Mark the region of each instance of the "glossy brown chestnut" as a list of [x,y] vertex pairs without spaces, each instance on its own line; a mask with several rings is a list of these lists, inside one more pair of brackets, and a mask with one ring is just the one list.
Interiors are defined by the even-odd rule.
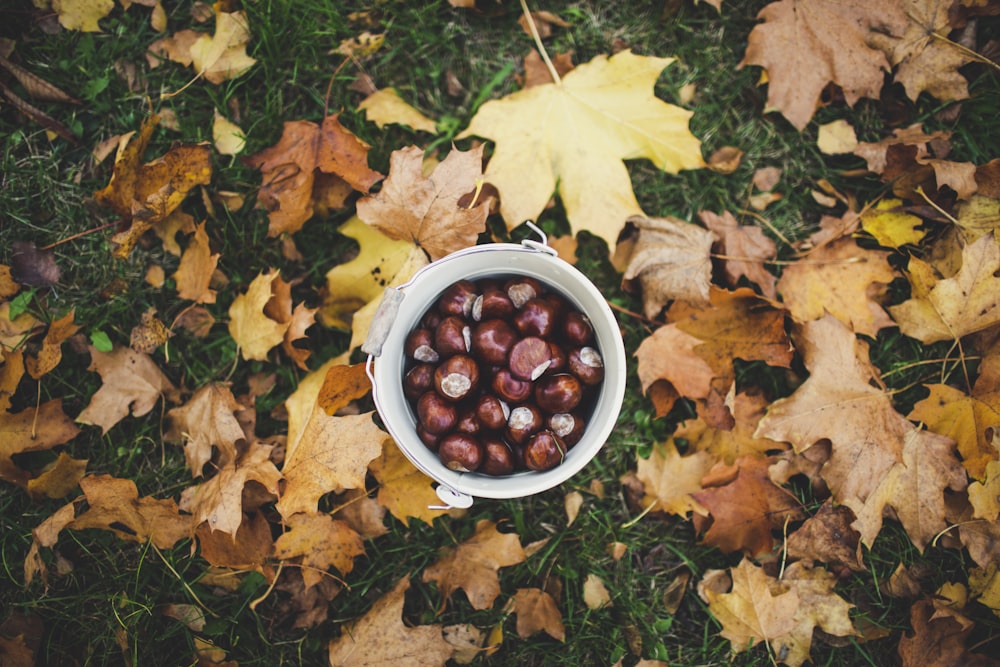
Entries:
[[516,460],[515,455],[509,444],[498,438],[484,438],[482,442],[484,453],[483,460],[477,472],[495,476],[501,476],[510,474],[516,469]]
[[539,281],[525,275],[510,279],[504,284],[504,290],[508,295],[516,308],[520,308],[525,303],[529,300],[542,295],[543,289]]
[[494,395],[488,394],[483,394],[478,399],[476,405],[476,415],[482,426],[488,429],[497,430],[503,428],[506,424],[510,411],[509,407],[504,402]]
[[549,341],[551,362],[549,367],[546,372],[550,374],[560,373],[565,371],[567,367],[567,355],[564,347],[554,342]]
[[525,445],[523,454],[526,467],[532,470],[539,471],[549,470],[560,464],[565,456],[567,448],[561,438],[551,431],[543,430],[531,437]]
[[519,379],[513,376],[509,369],[505,368],[501,368],[493,375],[492,386],[493,392],[501,399],[509,403],[520,403],[527,399],[531,396],[533,385],[530,381]]
[[536,336],[548,339],[553,333],[556,324],[555,311],[551,304],[544,298],[534,298],[524,303],[513,317],[513,324],[520,334],[524,336]]
[[420,326],[430,330],[433,332],[434,330],[443,318],[443,317],[435,308],[427,311],[421,319]]
[[421,441],[430,449],[436,452],[439,443],[442,436],[438,434],[429,433],[419,422],[416,426],[416,432]]
[[596,349],[586,346],[581,348],[577,348],[570,351],[567,362],[569,372],[578,378],[584,385],[593,386],[600,384],[604,377],[604,369],[602,357]]
[[451,285],[442,293],[437,302],[437,309],[444,316],[469,317],[473,303],[477,297],[476,286],[471,280],[459,280]]
[[563,439],[568,449],[576,444],[583,436],[585,424],[584,420],[576,413],[557,413],[549,416],[546,422],[547,428]]
[[593,327],[589,319],[582,312],[573,310],[566,313],[561,320],[561,334],[570,347],[580,347],[588,345],[592,341],[593,335]]
[[534,381],[548,369],[552,361],[549,343],[540,337],[530,336],[520,340],[514,344],[510,351],[509,360],[509,368],[512,374],[519,379]]
[[404,343],[404,353],[410,358],[423,363],[435,363],[439,361],[440,357],[434,346],[434,335],[431,330],[424,328],[418,328],[411,331],[407,336]]
[[435,365],[428,363],[422,363],[411,368],[404,377],[402,382],[404,395],[412,401],[417,399],[425,392],[433,387],[435,370]]
[[471,315],[473,320],[479,321],[497,318],[504,319],[510,318],[513,314],[515,309],[513,303],[508,295],[504,291],[497,289],[485,291],[477,297],[473,304]]
[[439,435],[453,429],[457,421],[457,411],[454,405],[432,389],[420,396],[417,402],[417,413],[419,424],[429,433]]
[[446,358],[456,354],[465,354],[470,350],[471,336],[471,330],[462,319],[454,316],[444,317],[435,329],[434,346],[441,358]]
[[441,396],[452,401],[459,401],[473,394],[479,385],[479,366],[473,358],[465,354],[457,354],[448,358],[435,369],[433,381],[434,387]]
[[505,439],[514,444],[522,444],[527,442],[528,438],[541,429],[544,425],[544,418],[538,408],[532,405],[523,405],[512,408],[504,433]]
[[477,470],[480,466],[484,457],[484,452],[482,444],[479,439],[463,433],[452,433],[442,438],[438,446],[437,452],[441,461],[448,469],[460,472],[469,472]]
[[479,360],[491,365],[503,365],[507,363],[507,359],[511,349],[518,339],[518,335],[507,321],[495,318],[479,322],[472,331],[471,340],[471,349],[474,356]]
[[467,407],[463,409],[459,409],[457,422],[454,430],[457,432],[475,436],[482,431],[482,426],[476,414],[474,407]]
[[536,403],[542,409],[550,413],[564,413],[572,411],[582,400],[583,390],[581,383],[575,376],[566,373],[544,376],[535,384],[534,393]]

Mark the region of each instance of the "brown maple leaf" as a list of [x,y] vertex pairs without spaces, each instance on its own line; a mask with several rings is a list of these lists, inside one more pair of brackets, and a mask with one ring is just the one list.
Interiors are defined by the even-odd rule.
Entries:
[[693,494],[702,490],[701,480],[716,461],[709,453],[702,451],[681,456],[672,437],[665,443],[654,445],[653,450],[647,458],[639,458],[637,462],[636,476],[645,488],[644,508],[649,506],[654,511],[661,511],[685,517],[691,511],[706,515],[709,511],[694,499]]
[[737,469],[736,477],[726,484],[705,489],[691,494],[694,499],[708,510],[711,515],[711,523],[703,538],[704,543],[714,546],[727,553],[742,550],[752,556],[761,556],[770,552],[775,544],[771,530],[779,530],[787,522],[802,519],[801,506],[793,494],[772,482],[767,471],[774,459],[746,455],[734,463]]
[[79,431],[71,419],[63,412],[61,399],[54,399],[40,405],[37,409],[29,408],[17,413],[0,412],[0,479],[22,485],[27,485],[31,476],[27,471],[19,467],[13,460],[14,455],[35,451],[44,451],[65,443],[74,438]]
[[332,519],[329,514],[316,512],[309,514],[302,513],[293,515],[286,520],[288,531],[279,536],[274,545],[274,553],[277,558],[284,560],[301,557],[302,575],[306,587],[312,587],[325,577],[328,568],[333,567],[343,576],[352,571],[355,557],[365,554],[362,537],[343,521]]
[[190,516],[180,513],[177,503],[172,499],[157,499],[150,496],[139,497],[135,482],[129,479],[120,479],[105,475],[90,475],[79,481],[88,507],[67,526],[75,530],[94,528],[111,531],[121,539],[142,542],[150,541],[160,549],[169,549],[180,540],[192,535],[194,525]]
[[96,370],[101,376],[103,384],[93,396],[87,406],[75,420],[79,423],[101,426],[103,434],[130,413],[137,418],[149,413],[162,396],[172,400],[178,391],[149,356],[135,352],[129,348],[116,348],[107,354],[89,346],[91,364],[88,370]]
[[966,646],[968,636],[975,630],[972,623],[964,625],[952,616],[939,616],[933,600],[924,599],[911,606],[910,613],[912,635],[904,635],[899,639],[898,651],[903,667],[996,667],[996,660],[980,653],[971,653]]
[[543,631],[553,638],[565,643],[565,627],[562,619],[562,615],[553,597],[547,592],[537,588],[522,588],[517,590],[510,602],[510,611],[517,615],[516,631],[519,637],[527,638]]
[[775,259],[777,252],[776,245],[771,239],[767,238],[759,227],[740,225],[730,212],[726,211],[721,215],[706,211],[699,211],[698,216],[708,229],[721,239],[719,243],[725,274],[730,287],[736,287],[743,277],[758,286],[765,297],[776,301],[778,295],[775,286],[777,278],[765,268],[765,261]]
[[803,259],[785,268],[777,285],[783,301],[796,321],[801,322],[818,319],[828,312],[857,332],[873,337],[882,329],[895,324],[879,303],[888,284],[898,275],[888,262],[889,251],[863,249],[853,238],[842,238],[821,247]]
[[274,540],[272,534],[272,527],[263,513],[255,512],[243,520],[235,534],[213,530],[208,522],[198,525],[195,534],[198,543],[199,555],[212,566],[244,571],[258,571],[273,580],[273,567],[267,563],[274,553]]
[[525,553],[521,546],[519,537],[514,533],[501,533],[496,530],[496,524],[488,520],[480,520],[473,535],[453,549],[448,549],[437,562],[424,570],[423,582],[435,582],[442,594],[442,610],[455,590],[464,590],[473,608],[478,610],[489,609],[501,591],[498,576],[498,569],[525,561]]
[[194,224],[193,235],[179,262],[177,270],[173,276],[177,289],[179,298],[193,301],[197,303],[216,303],[216,291],[209,288],[221,254],[211,254],[209,239],[205,228],[206,222],[200,225]]
[[329,184],[319,183],[323,186],[317,191],[317,179],[325,181],[324,175],[331,175],[343,180],[356,190],[366,193],[383,176],[367,167],[368,145],[342,125],[336,113],[324,119],[322,125],[303,120],[285,122],[282,136],[278,143],[244,160],[247,165],[262,171],[262,183],[258,196],[260,204],[269,211],[269,236],[296,232],[311,218],[317,201],[324,201],[327,206],[331,204],[323,190]]
[[243,408],[236,400],[228,386],[214,383],[200,387],[185,405],[170,410],[166,415],[172,424],[164,437],[167,441],[180,442],[183,446],[187,466],[195,478],[203,476],[203,467],[212,459],[213,445],[218,451],[216,466],[222,467],[232,463],[236,457],[236,443],[244,438],[244,431],[234,414]]
[[443,639],[441,625],[425,625],[410,627],[403,624],[402,618],[404,595],[410,584],[409,579],[404,577],[392,589],[382,596],[362,618],[345,626],[340,637],[329,643],[329,663],[331,667],[378,667],[388,665],[421,665],[427,667],[444,666],[455,650]]
[[32,378],[38,379],[56,367],[62,358],[61,346],[63,342],[78,331],[80,327],[74,323],[74,311],[70,311],[66,315],[50,324],[42,343],[41,347],[36,356],[29,356],[25,361],[25,366]]
[[866,569],[862,559],[860,534],[850,526],[855,520],[854,512],[847,507],[834,504],[828,499],[814,515],[809,518],[796,530],[789,535],[786,545],[788,556],[794,559],[810,560],[847,567],[851,570],[860,572]]
[[454,251],[475,245],[479,235],[485,231],[485,221],[490,208],[479,201],[472,207],[460,205],[460,200],[482,184],[482,146],[465,152],[453,149],[444,160],[437,164],[428,177],[423,174],[423,149],[414,146],[394,151],[391,156],[389,174],[378,193],[364,198],[357,203],[358,217],[390,238],[410,241],[426,251],[431,260],[437,260]]
[[878,99],[884,82],[884,73],[890,69],[890,63],[882,52],[868,44],[874,34],[902,35],[907,25],[907,18],[901,0],[891,0],[876,5],[860,0],[831,3],[824,0],[780,0],[764,7],[757,16],[764,22],[755,26],[749,36],[747,50],[739,66],[760,65],[767,71],[768,89],[767,108],[779,110],[798,130],[804,129],[819,105],[823,89],[831,82],[840,86],[849,105],[864,97]]
[[697,303],[708,302],[711,277],[710,249],[716,238],[714,234],[702,228],[673,217],[659,218],[646,218],[634,216],[626,221],[639,230],[623,276],[623,287],[633,287],[637,282],[641,289],[646,318],[655,319],[666,304],[675,299],[679,299]]

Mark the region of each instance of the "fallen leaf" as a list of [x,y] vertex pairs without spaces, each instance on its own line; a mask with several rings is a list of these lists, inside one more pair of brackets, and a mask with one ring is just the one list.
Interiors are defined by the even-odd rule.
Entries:
[[192,64],[198,75],[215,84],[239,77],[257,62],[246,54],[246,47],[250,39],[248,24],[245,12],[231,12],[217,11],[215,30],[212,36],[203,33],[190,46],[189,52]]
[[366,119],[375,123],[380,129],[389,124],[402,124],[415,130],[432,134],[436,133],[436,123],[409,104],[401,98],[395,88],[390,87],[378,90],[364,99],[357,108],[365,111]]
[[248,482],[258,483],[273,500],[279,493],[278,481],[283,477],[270,459],[273,446],[254,442],[250,444],[233,462],[221,467],[215,476],[199,485],[185,488],[181,495],[180,508],[193,515],[193,526],[204,522],[213,531],[220,531],[234,537],[243,521],[245,492]]
[[786,636],[794,630],[798,622],[796,616],[800,606],[798,594],[794,589],[776,592],[770,590],[773,580],[764,573],[763,569],[754,565],[745,558],[735,567],[731,568],[731,589],[727,592],[719,592],[710,587],[699,587],[699,593],[708,605],[709,610],[722,626],[721,636],[730,641],[732,652],[740,653],[764,641],[768,642]]
[[459,201],[463,196],[476,190],[482,181],[482,146],[465,152],[453,149],[444,160],[437,164],[428,176],[423,175],[423,149],[415,146],[393,151],[391,156],[389,174],[378,193],[364,198],[357,203],[357,216],[390,238],[409,241],[426,251],[432,261],[439,259],[450,253],[476,244],[479,234],[485,231],[485,221],[490,210],[482,203],[470,208],[460,206]]
[[80,431],[63,411],[61,399],[54,399],[41,404],[37,408],[28,408],[16,413],[4,412],[0,413],[0,470],[0,478],[10,482],[27,485],[29,474],[15,464],[12,457],[17,454],[36,451],[44,451],[71,441]]
[[62,358],[61,346],[63,342],[78,331],[80,327],[74,323],[74,311],[70,311],[61,318],[52,322],[43,340],[42,345],[36,356],[29,356],[24,360],[25,366],[30,376],[37,380],[57,366]]
[[483,644],[486,636],[483,631],[468,623],[444,626],[442,630],[443,637],[454,649],[452,660],[458,664],[464,665],[470,664],[483,653]]
[[176,239],[177,233],[191,234],[196,231],[194,219],[191,215],[179,209],[175,209],[168,216],[154,224],[151,229],[162,241],[164,250],[175,256],[181,256],[182,250]]
[[384,523],[386,508],[363,489],[349,489],[338,498],[339,503],[332,514],[335,519],[342,520],[357,532],[365,540],[377,538],[389,532]]
[[143,313],[140,319],[140,323],[133,328],[130,334],[130,348],[136,352],[146,354],[152,354],[155,350],[164,345],[173,334],[160,319],[156,318],[156,309],[151,307]]
[[37,249],[33,242],[16,240],[11,243],[10,269],[10,277],[19,284],[35,287],[47,287],[57,284],[61,276],[61,270],[56,263],[53,250]]
[[926,231],[915,229],[923,224],[923,220],[912,214],[899,210],[903,202],[898,199],[883,199],[872,208],[861,213],[861,227],[874,237],[882,246],[897,249],[906,244],[918,244],[924,237]]
[[675,299],[681,299],[697,303],[708,301],[711,276],[710,248],[716,239],[714,234],[702,228],[675,218],[653,218],[631,217],[627,221],[637,227],[639,231],[623,277],[623,284],[627,286],[637,278],[642,291],[645,317],[655,319],[666,304]]
[[383,176],[367,167],[367,155],[369,146],[341,124],[337,114],[324,118],[322,125],[307,121],[285,121],[279,143],[244,159],[244,163],[262,171],[262,184],[257,197],[261,205],[269,211],[269,236],[274,237],[286,233],[295,233],[313,216],[315,205],[325,197],[320,186],[325,182],[323,176],[334,176],[347,182],[351,188],[365,193]]
[[669,324],[658,328],[641,342],[635,353],[638,362],[637,371],[644,392],[650,391],[658,381],[665,380],[682,396],[691,397],[705,397],[709,395],[714,372],[711,366],[694,351],[704,341],[682,330],[675,324]]
[[723,146],[712,153],[707,161],[708,168],[718,173],[727,174],[734,173],[739,167],[742,161],[744,154],[743,150],[734,146]]
[[251,281],[247,292],[236,297],[229,309],[229,332],[239,347],[243,358],[247,360],[266,360],[268,352],[274,347],[282,343],[289,326],[289,322],[278,322],[268,317],[264,310],[272,295],[272,284],[280,276],[276,270],[269,273],[261,273]]
[[103,384],[91,398],[89,403],[76,419],[77,423],[100,425],[103,434],[131,413],[135,417],[140,417],[150,412],[162,396],[172,400],[177,389],[162,372],[148,355],[135,352],[129,348],[116,347],[110,352],[101,352],[92,346],[88,346],[91,356],[91,363],[88,370],[99,372]]
[[962,457],[963,465],[971,478],[983,480],[988,464],[997,458],[998,452],[993,442],[992,433],[1000,424],[1000,396],[994,394],[980,396],[974,386],[972,395],[968,395],[960,390],[945,384],[926,385],[931,392],[926,398],[916,403],[908,416],[911,420],[925,424],[928,429],[954,440]]
[[61,451],[56,461],[44,468],[35,478],[28,480],[26,488],[30,495],[36,499],[44,497],[55,499],[61,498],[69,494],[78,484],[85,474],[88,460],[84,459],[75,459]]
[[244,433],[235,414],[242,409],[226,384],[210,383],[199,388],[184,405],[171,410],[166,414],[171,426],[163,438],[169,442],[178,442],[182,444],[187,466],[195,478],[202,477],[205,464],[212,460],[214,446],[217,450],[216,466],[222,468],[236,460],[236,443],[244,438]]
[[755,26],[749,35],[747,49],[739,66],[756,65],[766,69],[768,87],[767,108],[780,111],[796,129],[803,130],[820,104],[822,90],[830,83],[836,83],[843,91],[845,101],[852,106],[862,97],[878,99],[890,64],[884,53],[869,45],[874,34],[902,35],[908,23],[902,2],[894,0],[873,6],[861,0],[850,0],[833,5],[822,0],[780,0],[764,7],[756,17],[763,22]]
[[862,559],[860,534],[850,526],[856,519],[852,510],[842,505],[835,505],[828,499],[822,506],[797,529],[789,535],[786,545],[789,558],[815,561],[846,567],[853,571],[860,572],[866,569]]
[[[268,578],[269,562],[273,557],[274,543],[271,525],[262,513],[257,512],[243,519],[234,535],[220,530],[213,530],[208,522],[199,524],[195,532],[200,556],[214,568],[229,568],[243,572],[256,571]],[[214,585],[226,588],[232,587],[234,579],[237,589],[239,584],[238,572],[230,572],[229,583],[215,581]],[[199,579],[199,583],[210,584],[203,579]]]
[[984,654],[971,653],[966,646],[967,639],[974,629],[973,625],[964,626],[952,617],[937,617],[935,605],[931,599],[924,599],[910,606],[910,619],[912,634],[906,634],[899,639],[898,651],[903,667],[989,667],[996,664],[995,660]]
[[823,154],[833,155],[852,153],[857,146],[857,139],[854,127],[846,120],[841,119],[826,123],[818,126],[817,146]]
[[735,462],[738,471],[735,478],[727,484],[706,488],[691,494],[693,499],[708,510],[712,519],[709,527],[703,538],[704,543],[717,547],[725,553],[743,550],[750,556],[759,557],[771,552],[775,544],[772,531],[779,530],[789,521],[802,520],[801,505],[792,493],[773,483],[768,474],[768,468],[773,463],[772,459],[746,455]]
[[11,406],[11,398],[16,391],[25,372],[24,354],[23,349],[10,350],[0,345],[0,360],[2,364],[0,368],[0,413],[8,411]]
[[958,210],[956,222],[966,243],[972,243],[980,237],[991,232],[995,234],[1000,225],[1000,200],[977,193],[967,200],[958,203]]
[[612,605],[611,597],[603,581],[593,573],[589,573],[584,581],[582,595],[584,602],[588,609],[595,610],[607,607]]
[[214,117],[212,131],[214,145],[217,151],[223,155],[236,155],[240,153],[245,149],[246,143],[246,136],[242,129],[237,125],[220,114],[216,109]]
[[1000,517],[1000,461],[992,460],[986,464],[982,477],[984,481],[974,481],[968,485],[969,501],[973,509],[973,517],[994,522]]
[[799,601],[795,627],[786,635],[773,638],[770,643],[775,655],[782,656],[781,661],[791,667],[797,667],[810,660],[810,652],[815,628],[833,637],[849,637],[857,634],[849,615],[850,610],[853,606],[835,593],[834,589],[839,579],[824,569],[799,561],[790,565],[783,573],[776,586],[777,590],[795,591]]
[[654,445],[648,458],[638,458],[636,474],[644,486],[646,495],[643,501],[644,507],[650,507],[654,511],[661,511],[680,516],[686,516],[691,512],[707,515],[709,511],[694,498],[694,494],[702,490],[701,480],[715,462],[708,452],[697,452],[683,456],[678,452],[675,441],[671,439],[664,443]]
[[113,478],[109,475],[90,475],[79,481],[88,507],[67,526],[74,530],[96,528],[113,532],[121,539],[139,542],[149,541],[162,550],[172,548],[177,542],[190,536],[193,530],[191,517],[180,513],[177,503],[171,499],[157,499],[150,496],[139,497],[137,488],[133,480]]
[[963,248],[961,270],[953,278],[937,279],[929,265],[916,257],[911,257],[908,267],[908,275],[912,288],[911,299],[888,309],[904,334],[926,343],[948,340],[957,340],[966,335],[980,331],[1000,322],[1000,298],[998,288],[1000,281],[996,274],[1000,269],[1000,248],[991,232]]
[[[536,49],[531,49],[523,61],[523,77],[514,76],[524,89],[535,86],[554,83],[553,74]],[[560,52],[550,58],[553,68],[557,75],[561,78],[574,68],[571,52]]]
[[785,268],[776,286],[783,300],[796,322],[805,322],[818,319],[829,313],[857,332],[874,337],[881,329],[894,325],[893,321],[878,302],[884,289],[898,275],[888,261],[889,251],[863,249],[854,239],[845,238],[832,242],[811,253],[805,258]]
[[561,614],[555,601],[550,594],[537,588],[519,588],[511,601],[511,610],[517,617],[516,630],[519,637],[527,638],[543,631],[553,638],[561,642],[565,642],[565,628]]
[[77,30],[85,32],[102,32],[98,21],[106,17],[114,7],[114,0],[51,0],[51,6],[58,16],[59,22],[66,30]]
[[573,524],[577,517],[584,501],[583,495],[577,491],[571,491],[564,496],[564,507],[567,517],[567,527]]
[[327,570],[331,567],[335,568],[340,575],[347,575],[353,570],[355,557],[364,555],[365,551],[361,536],[343,521],[336,520],[324,513],[300,513],[287,518],[286,523],[288,530],[280,535],[274,543],[274,556],[282,560],[301,558],[302,574],[306,587],[312,587],[327,575]]
[[478,610],[490,609],[501,591],[498,575],[499,569],[521,563],[526,559],[517,533],[500,533],[493,522],[484,519],[477,522],[475,534],[455,547],[444,552],[438,561],[424,570],[422,578],[423,582],[435,582],[442,595],[442,610],[455,590],[463,589],[472,607]]
[[726,211],[719,215],[709,211],[699,211],[698,216],[702,223],[718,238],[725,274],[730,287],[736,287],[743,277],[759,287],[763,295],[777,301],[776,276],[764,268],[767,261],[776,258],[777,248],[774,242],[766,236],[758,226],[740,225],[730,212]]
[[559,83],[537,85],[482,105],[466,130],[457,137],[481,136],[497,143],[485,173],[486,180],[498,188],[501,200],[501,213],[509,229],[537,218],[557,188],[574,233],[582,228],[604,239],[612,250],[622,227],[630,216],[641,215],[623,159],[648,158],[658,168],[671,173],[704,166],[698,140],[687,130],[691,112],[659,100],[653,93],[653,85],[663,69],[672,63],[674,59],[639,56],[626,49],[611,57],[599,56],[569,72]]
[[441,625],[425,625],[410,627],[403,624],[402,619],[404,596],[410,585],[409,579],[404,577],[393,588],[378,599],[372,607],[363,617],[345,626],[340,637],[329,643],[329,663],[331,667],[377,667],[407,664],[431,667],[438,666],[443,667],[455,650],[443,639]]
[[190,300],[196,303],[216,303],[216,291],[210,288],[221,254],[217,253],[211,254],[210,242],[203,221],[202,225],[193,225],[193,235],[182,255],[176,271],[173,276],[180,299]]
[[[440,510],[430,508],[441,503],[434,489],[434,482],[410,462],[391,439],[387,439],[384,444],[381,456],[372,461],[369,470],[379,483],[378,500],[393,516],[408,527],[410,518],[416,518],[428,524],[445,513]],[[461,512],[452,509],[451,513]]]

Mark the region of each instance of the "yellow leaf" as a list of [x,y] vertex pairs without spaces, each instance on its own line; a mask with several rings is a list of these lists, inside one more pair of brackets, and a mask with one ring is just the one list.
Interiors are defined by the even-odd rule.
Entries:
[[60,25],[69,30],[77,30],[87,32],[102,32],[97,22],[108,15],[114,7],[114,0],[52,0],[52,9],[57,13]]
[[[434,491],[433,481],[418,469],[408,460],[391,439],[387,438],[381,457],[372,462],[369,470],[379,482],[378,501],[406,526],[411,518],[417,518],[429,524],[437,517],[443,514],[440,510],[430,509],[430,507],[442,503]],[[463,510],[451,510],[452,515]]]
[[874,208],[864,212],[861,216],[861,222],[862,228],[873,236],[884,247],[898,248],[906,244],[917,244],[924,236],[926,232],[915,229],[924,222],[917,216],[897,210],[903,203],[898,199],[886,199],[879,202]]
[[213,126],[213,140],[217,151],[223,155],[236,155],[240,153],[244,150],[246,143],[246,138],[244,133],[240,127],[215,111]]
[[[1000,423],[1000,411],[995,398],[989,397],[970,396],[958,389],[944,384],[926,385],[930,392],[929,396],[915,404],[908,418],[914,421],[923,423],[932,431],[955,440],[965,468],[973,479],[983,479],[989,462],[997,458],[997,452],[989,432]],[[986,402],[992,399],[994,403]]]
[[370,95],[358,105],[358,109],[365,110],[367,120],[374,122],[380,129],[389,124],[400,124],[405,125],[417,131],[427,132],[432,134],[436,132],[436,123],[403,100],[395,89],[390,87],[381,89]]
[[692,511],[707,517],[708,511],[690,495],[702,491],[701,480],[715,462],[709,452],[701,451],[685,456],[680,455],[672,439],[665,443],[655,446],[649,458],[638,458],[636,475],[645,487],[646,495],[643,501],[645,507],[655,503],[653,509],[681,516],[685,516]]
[[257,61],[246,54],[246,47],[250,37],[246,15],[243,11],[230,13],[217,11],[215,32],[213,36],[202,35],[189,47],[193,66],[197,73],[212,83],[218,84],[224,81],[238,77],[251,67]]
[[971,243],[987,233],[994,231],[1000,226],[1000,201],[977,194],[958,204],[958,211],[957,224],[962,230],[962,234],[966,241]]
[[995,522],[1000,514],[1000,461],[994,460],[986,464],[983,482],[975,481],[971,483],[968,488],[969,501],[973,508],[973,517]]
[[229,327],[230,334],[240,347],[243,358],[247,360],[265,360],[269,351],[283,341],[289,322],[279,323],[269,318],[264,312],[264,307],[271,298],[272,293],[271,284],[280,275],[276,270],[268,274],[259,274],[251,283],[247,293],[237,297],[229,309],[230,322]]
[[285,520],[289,530],[281,535],[274,543],[275,557],[284,560],[301,557],[303,579],[307,588],[319,583],[328,568],[332,566],[342,575],[350,573],[353,568],[355,557],[365,553],[363,542],[360,536],[343,521],[334,519],[324,513],[298,513]]
[[704,166],[699,141],[687,128],[692,112],[663,102],[654,96],[653,87],[662,70],[675,59],[638,56],[627,50],[608,58],[602,55],[568,73],[560,82],[534,86],[483,105],[459,138],[476,135],[493,140],[497,145],[486,171],[486,180],[498,188],[501,200],[501,213],[510,229],[538,216],[557,188],[574,232],[584,229],[604,239],[612,249],[628,217],[642,214],[623,160],[649,158],[656,167],[671,173]]
[[848,153],[852,153],[857,146],[857,138],[853,127],[848,121],[842,119],[820,125],[818,129],[817,145],[821,152],[831,155]]

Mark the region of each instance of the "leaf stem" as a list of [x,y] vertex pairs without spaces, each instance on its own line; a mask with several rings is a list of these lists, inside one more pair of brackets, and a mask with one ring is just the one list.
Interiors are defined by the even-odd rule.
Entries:
[[538,33],[537,27],[529,9],[526,0],[519,0],[530,31],[540,55],[553,80],[556,85],[561,85],[561,78],[550,59]]
[[40,248],[37,250],[44,251],[49,250],[63,244],[93,233],[99,232],[117,225],[122,221],[114,221],[80,232]]

